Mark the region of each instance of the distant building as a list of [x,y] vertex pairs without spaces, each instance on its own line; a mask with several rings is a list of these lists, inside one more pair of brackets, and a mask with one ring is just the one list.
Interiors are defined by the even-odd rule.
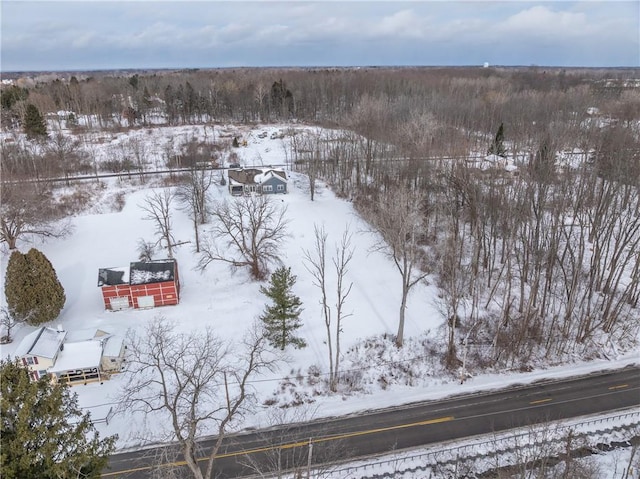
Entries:
[[256,168],[241,168],[237,169],[229,169],[228,174],[229,180],[228,185],[230,193],[235,196],[252,193],[265,194],[270,194],[287,193],[287,176],[284,170],[267,168],[260,169]]
[[110,310],[120,310],[130,308],[150,308],[169,305],[177,305],[179,301],[180,286],[177,261],[173,259],[145,262],[132,262],[128,267],[116,267],[99,269],[98,285],[102,292],[105,309]]

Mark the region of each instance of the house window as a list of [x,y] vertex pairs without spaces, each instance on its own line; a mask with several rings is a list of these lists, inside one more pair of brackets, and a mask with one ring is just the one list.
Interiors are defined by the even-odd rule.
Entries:
[[111,363],[115,363],[116,361],[116,359],[112,358],[110,360]]
[[278,191],[284,191],[285,187],[284,185],[278,185],[276,186],[277,190]]
[[34,363],[34,358],[32,357],[27,357],[26,360],[27,360],[27,364],[29,365],[33,365]]
[[47,371],[45,370],[40,370],[39,369],[38,374],[40,378],[47,376]]
[[265,192],[269,192],[269,193],[273,191],[273,189],[272,185],[264,185],[263,187],[263,191]]

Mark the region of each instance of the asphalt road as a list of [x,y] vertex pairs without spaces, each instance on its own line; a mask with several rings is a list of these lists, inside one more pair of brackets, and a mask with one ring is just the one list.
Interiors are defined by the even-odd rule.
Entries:
[[[488,393],[473,394],[419,403],[262,431],[240,434],[227,437],[216,461],[216,477],[228,478],[254,474],[258,469],[265,473],[279,463],[281,468],[306,468],[310,439],[313,446],[312,460],[316,464],[430,444],[481,434],[495,432],[531,424],[603,412],[640,405],[640,367],[634,366],[619,370],[595,373],[590,375],[555,381],[543,381],[530,385],[505,389]],[[103,477],[134,479],[151,477],[152,469],[158,466],[157,449],[116,454],[112,457]],[[179,456],[172,464],[168,462],[161,467],[182,467]],[[205,454],[211,440],[202,443]]]

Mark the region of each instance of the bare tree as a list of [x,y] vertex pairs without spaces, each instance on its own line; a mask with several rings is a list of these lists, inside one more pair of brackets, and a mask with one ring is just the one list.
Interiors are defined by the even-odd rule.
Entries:
[[332,391],[336,392],[339,379],[340,337],[342,330],[342,320],[348,316],[344,310],[347,298],[351,291],[352,283],[346,284],[345,282],[349,264],[353,256],[353,248],[351,244],[351,236],[347,228],[343,234],[341,243],[336,246],[336,253],[332,260],[336,273],[336,302],[335,309],[336,315],[335,324],[332,324],[331,308],[329,304],[327,289],[327,253],[326,248],[327,234],[324,227],[315,226],[315,251],[304,250],[305,266],[314,278],[314,285],[321,290],[321,299],[322,315],[325,325],[327,337],[326,341],[329,359],[329,386]]
[[243,463],[259,477],[282,478],[299,478],[306,477],[309,472],[309,460],[312,455],[313,478],[331,477],[332,464],[349,457],[350,451],[346,446],[344,439],[333,437],[326,432],[317,432],[314,437],[321,436],[315,442],[313,438],[300,437],[300,431],[299,424],[313,420],[313,412],[303,406],[293,408],[273,408],[269,410],[268,421],[268,428],[261,436],[262,442],[267,446],[259,448],[260,454],[247,454],[243,459]]
[[326,344],[328,349],[330,376],[329,381],[331,385],[334,381],[332,375],[334,370],[333,359],[333,347],[331,321],[331,309],[329,305],[328,299],[326,279],[327,264],[327,248],[326,244],[328,236],[324,227],[318,227],[318,225],[314,225],[315,239],[315,251],[304,250],[305,267],[310,272],[314,279],[314,285],[320,289],[321,295],[320,303],[327,336]]
[[[249,382],[254,376],[275,366],[277,358],[267,351],[265,339],[257,326],[251,329],[242,341],[242,348],[231,347],[216,336],[212,329],[188,333],[179,333],[163,318],[159,317],[149,324],[143,333],[131,336],[128,344],[128,380],[121,392],[121,409],[149,414],[156,413],[168,420],[168,431],[172,439],[178,442],[186,464],[195,479],[212,478],[218,452],[229,430],[240,421],[253,399]],[[200,466],[202,453],[197,440],[202,436],[215,431],[216,440],[204,459],[204,473]],[[237,354],[231,353],[236,348]]]
[[331,390],[335,391],[339,380],[340,352],[340,337],[342,332],[343,320],[349,316],[345,311],[345,305],[352,288],[353,283],[346,284],[346,276],[348,272],[348,266],[352,259],[354,251],[351,242],[351,235],[347,227],[344,232],[339,245],[336,245],[336,255],[332,258],[336,273],[336,317],[335,334],[336,338],[335,345],[335,353],[334,370],[331,375],[332,380],[330,383]]
[[160,191],[155,191],[146,197],[140,208],[148,214],[143,219],[153,221],[156,227],[155,232],[157,240],[154,246],[159,245],[164,245],[167,249],[169,258],[173,258],[173,248],[176,243],[172,233],[171,212],[173,200],[175,199],[175,194],[170,188],[166,188]]
[[20,180],[26,178],[33,178],[37,179],[52,175],[52,162],[46,161],[40,147],[37,143],[21,141],[16,134],[9,142],[9,137],[0,143],[0,157],[3,159],[0,162],[0,174],[4,181],[15,180]]
[[18,324],[22,324],[28,320],[30,316],[22,317],[7,307],[2,307],[0,310],[0,324],[3,328],[5,333],[0,339],[0,344],[5,343],[11,343],[13,340],[11,334],[13,330]]
[[188,213],[192,221],[194,229],[196,248],[196,252],[200,252],[200,242],[198,225],[206,223],[209,215],[209,211],[207,197],[207,193],[214,180],[212,171],[207,169],[198,169],[193,167],[188,174],[187,182],[179,187],[177,191],[177,196],[184,208]]
[[[215,223],[211,233],[211,237],[202,247],[203,253],[199,262],[199,268],[203,271],[212,261],[222,261],[236,267],[248,267],[254,280],[262,280],[267,276],[269,262],[279,262],[278,248],[287,234],[286,207],[276,207],[269,197],[256,195],[235,199],[218,204],[213,213]],[[219,240],[226,241],[227,250],[222,250],[218,244]]]
[[364,208],[364,213],[369,222],[375,227],[381,238],[373,249],[384,254],[392,260],[401,276],[402,284],[398,329],[395,342],[398,347],[402,347],[405,321],[405,312],[408,296],[412,288],[428,275],[419,268],[424,267],[424,253],[419,244],[424,230],[423,225],[424,221],[422,208],[423,204],[423,198],[422,194],[405,186],[400,186],[391,189],[382,194],[374,204]]
[[53,205],[53,201],[49,192],[43,189],[39,190],[37,185],[29,183],[16,185],[4,184],[0,190],[0,242],[6,242],[10,249],[15,249],[18,240],[33,235],[43,238],[58,238],[66,236],[71,230],[71,224],[65,220],[60,221],[60,215]]
[[300,167],[304,173],[308,175],[310,197],[311,201],[314,201],[316,185],[316,181],[319,174],[319,167],[322,160],[320,151],[321,143],[320,132],[316,131],[312,132],[306,132],[297,135],[293,135],[291,139],[292,154],[294,155],[294,163]]
[[81,142],[77,139],[65,135],[59,132],[52,137],[45,147],[45,157],[63,172],[68,187],[70,174],[76,173],[79,171],[90,171],[90,165],[86,158],[85,154],[81,147]]
[[447,329],[447,351],[445,355],[445,363],[450,369],[461,364],[457,357],[456,344],[456,330],[461,320],[460,313],[464,305],[465,295],[468,291],[468,277],[470,273],[461,262],[463,257],[461,240],[454,234],[445,239],[436,260],[436,268],[438,275],[438,280],[437,284],[440,292],[436,305],[440,310],[445,318]]
[[140,138],[132,138],[127,142],[126,147],[130,156],[133,160],[133,164],[138,171],[141,182],[144,183],[145,178],[144,173],[147,163],[147,150],[145,142],[140,140]]

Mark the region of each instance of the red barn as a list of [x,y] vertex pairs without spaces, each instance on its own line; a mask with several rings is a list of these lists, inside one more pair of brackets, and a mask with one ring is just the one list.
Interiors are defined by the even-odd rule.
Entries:
[[175,259],[146,262],[132,262],[128,267],[114,268],[103,268],[99,270],[98,286],[101,287],[105,308],[109,310],[119,310],[129,308],[151,308],[157,306],[174,305],[178,304],[180,288],[177,263]]

